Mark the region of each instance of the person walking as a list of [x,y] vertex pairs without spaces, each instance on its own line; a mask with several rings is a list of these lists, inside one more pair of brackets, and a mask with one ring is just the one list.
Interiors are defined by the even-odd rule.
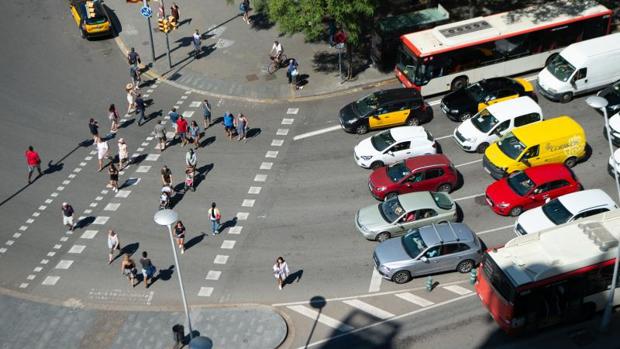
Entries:
[[25,153],[28,169],[28,184],[32,183],[31,176],[35,169],[38,171],[38,177],[42,176],[41,166],[41,160],[39,155],[34,149],[32,145],[30,145]]
[[115,162],[111,162],[109,168],[108,166],[109,178],[109,182],[108,186],[110,189],[111,187],[114,192],[118,192],[118,183],[119,171],[114,163]]
[[243,0],[240,4],[240,11],[242,12],[243,16],[243,20],[246,24],[250,24],[251,23],[249,17],[250,5],[250,1],[248,0]]
[[107,240],[109,252],[109,264],[111,264],[113,260],[113,255],[115,250],[121,251],[120,250],[120,243],[119,238],[117,233],[111,229],[109,229],[108,234]]
[[237,117],[237,127],[238,141],[244,140],[242,141],[247,142],[246,134],[248,127],[248,122],[247,118],[243,113],[239,113]]
[[168,114],[171,123],[172,123],[175,133],[175,137],[176,139],[177,123],[179,116],[180,116],[175,107],[174,109],[174,106]]
[[174,230],[174,236],[176,240],[178,246],[181,252],[181,254],[184,254],[185,247],[184,246],[185,233],[186,229],[182,222],[182,221],[179,220],[175,225]]
[[297,61],[293,58],[292,57],[289,61],[289,63],[287,69],[287,74],[288,82],[290,85],[293,81],[293,74],[292,76],[293,71],[297,69]]
[[172,6],[170,8],[171,12],[171,16],[173,17],[175,22],[178,24],[180,16],[179,7],[176,3],[177,2],[173,2]]
[[201,52],[201,41],[202,37],[200,34],[198,29],[196,29],[192,37],[192,41],[194,46],[194,52],[197,59],[200,54]]
[[89,131],[91,134],[93,138],[93,141],[96,143],[99,138],[99,125],[97,121],[93,118],[90,118],[88,128],[89,126]]
[[180,115],[176,122],[177,126],[176,131],[182,143],[183,148],[188,142],[187,140],[188,124],[184,117]]
[[162,184],[165,186],[172,186],[172,174],[171,170],[166,166],[168,165],[164,165],[161,170],[161,176]]
[[213,235],[219,234],[221,215],[220,210],[216,207],[216,203],[212,201],[211,207],[208,211],[208,215],[211,223],[212,232],[212,236]]
[[127,145],[123,137],[118,140],[118,151],[119,161],[118,166],[119,170],[123,170],[128,164],[128,150]]
[[191,148],[190,147],[186,154],[185,158],[186,168],[190,168],[194,171],[196,171],[197,161],[197,153]]
[[108,111],[108,117],[111,122],[110,134],[111,133],[116,133],[118,130],[120,118],[114,104],[110,104]]
[[141,64],[141,60],[139,54],[136,52],[134,47],[131,47],[129,52],[127,56],[128,64],[131,66],[136,66],[139,64]]
[[66,202],[63,202],[62,205],[61,209],[63,217],[63,225],[67,226],[69,230],[70,231],[74,231],[75,227],[74,220],[74,210],[72,206]]
[[98,168],[99,173],[104,168],[103,163],[104,159],[108,157],[108,151],[109,149],[107,141],[104,141],[99,138],[97,138],[96,142],[98,158],[99,170]]
[[282,290],[285,281],[289,274],[289,268],[282,256],[278,257],[274,265],[273,264],[273,269],[274,277],[276,278],[279,290]]
[[128,256],[130,255],[125,254],[121,263],[121,268],[122,274],[126,276],[128,279],[131,286],[134,287],[136,286],[135,281],[137,274],[136,266],[134,261]]
[[141,83],[141,77],[140,68],[136,65],[130,65],[129,69],[129,73],[131,80],[134,85],[135,86],[139,87]]
[[126,91],[126,97],[128,105],[127,111],[126,114],[131,114],[135,109],[135,101],[137,90],[132,83],[128,83],[125,87]]
[[233,115],[229,112],[228,111],[224,113],[223,122],[225,131],[227,136],[229,140],[232,140],[234,127],[234,119]]
[[167,144],[166,133],[164,122],[163,120],[159,120],[156,124],[154,128],[153,134],[157,137],[159,144],[159,148],[161,153],[165,149]]
[[190,141],[194,146],[194,149],[198,149],[200,145],[200,141],[201,135],[200,129],[196,121],[192,120],[190,124],[188,132]]
[[143,251],[142,254],[142,259],[141,257],[140,262],[142,269],[142,273],[144,281],[145,288],[149,288],[149,280],[153,280],[156,269],[152,262],[150,258],[148,258],[148,254],[147,251]]
[[202,102],[203,114],[203,122],[204,128],[205,130],[211,126],[211,106],[207,98]]
[[139,116],[138,123],[137,121],[138,126],[142,126],[143,123],[146,122],[145,111],[146,106],[141,94],[139,92],[135,100],[135,108],[136,112]]

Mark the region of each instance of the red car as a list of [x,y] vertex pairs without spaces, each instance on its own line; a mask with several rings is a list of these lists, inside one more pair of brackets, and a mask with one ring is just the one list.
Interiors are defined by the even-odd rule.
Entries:
[[518,171],[489,185],[486,190],[486,201],[497,214],[504,215],[517,216],[526,210],[540,206],[549,200],[553,199],[562,195],[582,190],[583,188],[571,170],[563,164],[551,164],[528,168],[523,171]]
[[438,191],[449,192],[456,186],[458,178],[456,170],[447,157],[442,154],[433,154],[413,157],[389,166],[385,166],[378,168],[372,172],[369,178],[369,188],[373,196],[380,201],[401,194],[419,191]]

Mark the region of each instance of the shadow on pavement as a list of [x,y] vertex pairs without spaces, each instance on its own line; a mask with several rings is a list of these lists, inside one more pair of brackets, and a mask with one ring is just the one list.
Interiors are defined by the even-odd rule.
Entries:
[[189,240],[185,243],[185,250],[189,250],[190,249],[194,246],[200,243],[205,238],[206,234],[202,233],[200,234],[195,236]]
[[[373,349],[377,348],[390,349],[396,347],[394,340],[400,329],[400,324],[388,321],[384,322],[381,319],[359,310],[353,310],[342,320],[342,325],[336,329],[328,336],[329,340],[317,347],[323,349],[338,349],[342,348]],[[359,331],[353,332],[353,329],[365,328],[363,331]],[[310,344],[310,337],[309,337],[306,345]],[[370,324],[374,324],[374,326],[367,326]]]
[[79,220],[76,224],[75,229],[79,229],[87,227],[95,221],[95,217],[93,216],[89,216]]
[[221,224],[221,225],[219,229],[219,233],[223,232],[225,229],[234,227],[237,223],[237,217],[235,217]]

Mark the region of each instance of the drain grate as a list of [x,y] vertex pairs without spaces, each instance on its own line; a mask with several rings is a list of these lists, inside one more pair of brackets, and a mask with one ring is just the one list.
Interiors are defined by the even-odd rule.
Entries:
[[255,81],[259,79],[257,75],[255,74],[249,74],[251,75],[246,75],[246,79],[248,82]]

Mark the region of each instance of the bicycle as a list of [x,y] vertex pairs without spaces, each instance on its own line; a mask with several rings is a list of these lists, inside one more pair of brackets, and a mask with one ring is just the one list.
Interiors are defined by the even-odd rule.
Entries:
[[276,60],[271,56],[270,55],[271,61],[268,66],[268,70],[267,68],[269,74],[272,74],[276,71],[281,68],[286,67],[288,60],[287,56],[283,53],[280,56],[279,60]]

